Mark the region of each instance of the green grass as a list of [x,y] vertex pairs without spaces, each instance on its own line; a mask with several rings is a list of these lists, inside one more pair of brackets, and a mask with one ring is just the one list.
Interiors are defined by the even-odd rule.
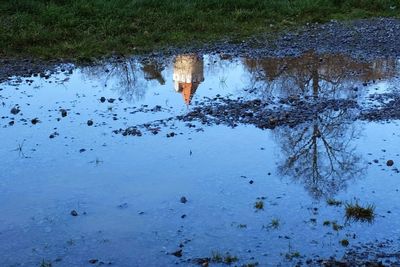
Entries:
[[356,221],[367,222],[371,223],[374,220],[375,216],[375,206],[373,205],[367,205],[364,207],[358,204],[359,203],[352,204],[354,203],[348,203],[345,205],[346,215],[345,213],[346,219],[347,220],[351,220]]
[[232,255],[228,253],[224,256],[218,252],[214,252],[212,253],[211,262],[216,263],[223,263],[229,265],[233,264],[233,263],[238,261],[238,259],[236,256],[232,256]]
[[136,54],[167,47],[197,46],[207,42],[213,42],[227,38],[234,42],[256,34],[269,32],[310,22],[323,22],[333,19],[365,18],[375,16],[399,16],[400,0],[167,0],[2,0],[0,4],[0,57],[24,57],[29,56],[45,58],[90,59],[94,57],[105,56],[115,53],[120,54]]
[[258,200],[260,201],[255,202],[254,207],[256,210],[263,210],[264,208],[264,202],[262,200]]
[[223,262],[223,256],[218,252],[212,252],[211,262],[212,260],[212,262],[221,263]]
[[332,229],[335,231],[339,231],[343,229],[343,226],[338,224],[335,220],[333,223],[332,221]]
[[272,219],[270,224],[269,225],[270,228],[274,229],[278,229],[280,227],[280,223],[279,219],[273,218],[275,219]]
[[285,259],[292,260],[295,258],[299,258],[301,255],[300,253],[296,251],[296,252],[287,253],[285,256],[287,258]]
[[48,262],[44,260],[43,259],[39,267],[52,267],[52,263],[50,262]]
[[323,226],[330,226],[331,224],[332,223],[328,220],[327,220],[323,222]]
[[342,202],[331,198],[329,199],[326,200],[326,201],[329,206],[338,206],[342,205]]

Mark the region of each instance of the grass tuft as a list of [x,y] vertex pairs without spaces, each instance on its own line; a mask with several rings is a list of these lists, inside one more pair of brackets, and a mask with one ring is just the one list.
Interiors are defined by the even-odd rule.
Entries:
[[263,210],[264,208],[264,202],[261,200],[257,201],[254,205],[254,207],[258,210]]
[[330,226],[331,224],[332,223],[328,220],[327,220],[323,222],[323,226]]
[[217,263],[222,263],[223,261],[223,256],[218,252],[212,252],[212,254],[211,261]]
[[365,207],[360,206],[358,203],[353,204],[348,202],[345,206],[346,213],[345,215],[347,220],[359,221],[364,222],[370,222],[370,223],[374,220],[375,216],[375,206],[370,204],[365,206]]
[[342,201],[339,201],[331,198],[326,200],[327,204],[327,205],[332,206],[338,206],[342,205]]
[[343,226],[338,224],[335,220],[333,223],[332,221],[332,229],[335,231],[339,231],[343,229]]
[[278,229],[280,226],[280,220],[276,218],[272,219],[270,224],[269,225],[270,228],[274,229]]
[[43,259],[40,265],[40,267],[52,267],[52,263],[50,262],[48,262]]
[[230,265],[233,263],[238,261],[238,258],[235,256],[230,255],[232,254],[226,253],[225,256],[224,256],[218,252],[212,252],[211,262],[218,263],[223,263],[229,265]]
[[299,258],[301,255],[299,252],[295,251],[296,252],[286,253],[285,258],[288,260],[292,260],[296,258]]

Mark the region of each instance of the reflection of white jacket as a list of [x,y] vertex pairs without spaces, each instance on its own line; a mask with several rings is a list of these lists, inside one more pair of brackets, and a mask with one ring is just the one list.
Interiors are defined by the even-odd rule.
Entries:
[[202,58],[192,54],[187,55],[180,55],[176,57],[174,64],[174,69],[173,78],[175,90],[179,92],[179,83],[200,83],[204,81],[203,60]]

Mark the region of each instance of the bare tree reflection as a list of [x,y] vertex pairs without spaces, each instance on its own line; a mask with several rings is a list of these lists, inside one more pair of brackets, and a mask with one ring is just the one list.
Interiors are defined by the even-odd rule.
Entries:
[[316,96],[315,90],[319,89],[318,96],[323,97],[335,98],[342,97],[356,97],[363,93],[363,90],[353,90],[359,83],[394,77],[396,73],[396,67],[398,63],[395,59],[379,59],[373,62],[363,62],[357,61],[349,57],[340,55],[318,55],[311,52],[298,57],[273,58],[257,59],[245,59],[244,62],[251,75],[252,85],[254,93],[261,97],[269,97],[273,95],[282,97],[295,95],[308,96]]
[[[361,177],[365,169],[365,164],[356,153],[352,142],[360,133],[357,124],[353,122],[354,110],[342,108],[326,109],[322,112],[316,112],[310,120],[293,128],[285,127],[279,127],[274,130],[284,158],[279,167],[280,173],[302,182],[314,198],[332,197],[345,188],[350,180]],[[245,58],[244,62],[250,73],[253,87],[252,93],[263,99],[274,97],[283,98],[293,96],[309,98],[309,101],[320,101],[317,99],[349,99],[359,97],[365,91],[355,89],[363,83],[375,80],[391,78],[396,75],[397,61],[389,59],[379,59],[372,63],[355,61],[349,57],[337,55],[317,55],[313,53],[308,53],[299,57],[293,58],[270,58],[258,60]]]
[[355,153],[355,149],[351,141],[360,134],[352,120],[352,114],[346,110],[326,110],[324,113],[314,114],[313,120],[297,126],[295,128],[283,127],[274,130],[281,148],[284,157],[283,162],[279,167],[280,173],[291,177],[296,180],[300,180],[313,197],[318,198],[324,197],[328,198],[333,196],[340,191],[346,188],[348,181],[361,177],[364,171],[364,167],[361,161],[361,157]]
[[155,80],[161,84],[165,84],[165,80],[162,75],[162,73],[164,66],[162,62],[155,59],[144,62],[140,62],[134,58],[127,58],[89,67],[83,69],[83,73],[90,78],[96,77],[94,78],[101,80],[105,87],[110,87],[114,90],[117,90],[121,97],[130,102],[138,101],[143,99],[149,85],[148,81]]
[[157,60],[151,60],[145,63],[141,63],[143,64],[142,68],[141,68],[144,73],[144,76],[147,81],[153,80],[157,80],[159,84],[163,85],[165,84],[165,80],[162,74],[162,70],[163,71],[165,67],[163,66],[165,65],[160,62],[157,62]]

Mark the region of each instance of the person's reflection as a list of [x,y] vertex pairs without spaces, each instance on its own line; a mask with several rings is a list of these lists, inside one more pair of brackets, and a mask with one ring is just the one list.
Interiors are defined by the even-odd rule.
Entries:
[[173,79],[174,83],[175,91],[181,93],[184,99],[184,101],[188,106],[190,103],[192,98],[201,82],[204,81],[203,59],[199,56],[194,54],[187,54],[183,55],[179,55],[175,58],[174,67]]

